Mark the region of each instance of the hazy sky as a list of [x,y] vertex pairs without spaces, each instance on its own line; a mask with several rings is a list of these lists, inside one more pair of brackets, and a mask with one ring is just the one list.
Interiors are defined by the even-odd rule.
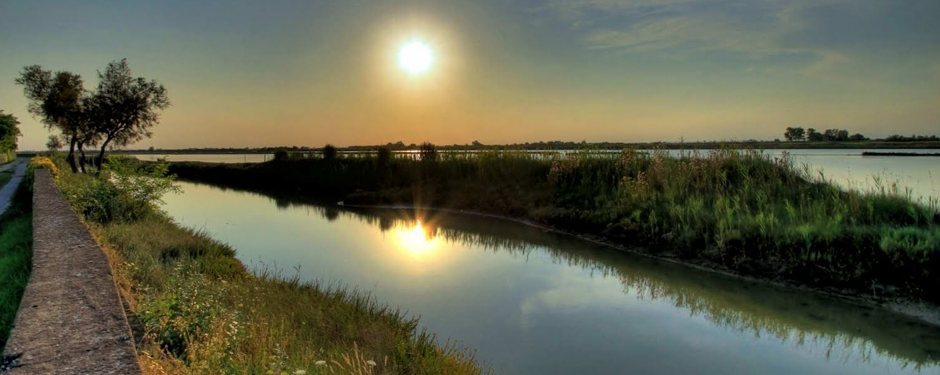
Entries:
[[[127,57],[134,74],[159,80],[167,87],[172,104],[154,130],[155,136],[131,147],[233,147],[290,145],[409,143],[503,143],[544,140],[626,141],[779,138],[785,126],[838,127],[872,136],[900,133],[940,133],[940,5],[939,0],[738,0],[685,0],[249,1],[78,2],[1,0],[0,5],[0,108],[21,118],[21,149],[42,149],[49,132],[27,113],[22,88],[12,82],[25,64],[81,73],[89,90],[96,84],[96,72],[110,61]],[[396,64],[399,47],[412,40],[420,40],[432,48],[435,61],[425,74],[409,75]]]

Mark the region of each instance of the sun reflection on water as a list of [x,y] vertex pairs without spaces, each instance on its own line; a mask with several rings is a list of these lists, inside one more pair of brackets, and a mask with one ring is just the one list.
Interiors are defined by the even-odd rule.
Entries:
[[396,228],[395,235],[401,248],[407,253],[417,257],[421,257],[432,252],[437,248],[439,240],[428,232],[422,225],[420,220],[413,226],[404,226]]

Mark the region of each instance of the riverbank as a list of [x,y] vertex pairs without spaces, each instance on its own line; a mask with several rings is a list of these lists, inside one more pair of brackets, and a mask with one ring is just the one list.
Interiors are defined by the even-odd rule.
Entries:
[[[70,173],[59,160],[60,172],[59,185],[109,256],[118,286],[132,313],[131,321],[144,335],[138,349],[144,373],[310,373],[340,373],[478,374],[484,371],[473,359],[472,353],[454,346],[440,347],[433,335],[417,329],[418,321],[380,304],[367,295],[352,291],[302,283],[296,278],[283,277],[278,269],[269,269],[253,275],[234,257],[235,249],[209,238],[206,234],[178,226],[138,194],[154,186],[135,185],[133,180],[112,184],[88,175]],[[162,175],[159,169],[144,174],[152,177]],[[135,170],[114,166],[125,172]]]
[[171,170],[186,179],[312,199],[344,200],[347,204],[425,206],[476,211],[521,219],[662,257],[751,277],[801,285],[884,301],[906,298],[936,302],[937,275],[930,273],[940,259],[940,217],[935,209],[912,202],[890,187],[865,193],[842,191],[830,184],[817,181],[785,159],[772,159],[761,154],[717,151],[695,157],[672,158],[660,151],[650,155],[628,151],[616,158],[595,158],[586,153],[551,160],[537,159],[522,153],[489,153],[473,158],[457,158],[443,154],[426,161],[365,159],[310,159],[249,165],[219,165],[175,162]]
[[[596,150],[619,150],[627,148],[652,150],[656,149],[689,150],[745,149],[768,150],[809,149],[940,149],[940,141],[898,141],[868,140],[866,141],[712,141],[677,142],[636,142],[632,143],[616,142],[594,142],[590,143],[570,142],[543,142],[520,144],[488,145],[441,145],[437,147],[442,150],[486,152],[498,149],[503,150],[553,151],[565,150],[574,151],[587,149]],[[205,154],[209,155],[244,154],[272,154],[278,151],[285,151],[289,153],[315,153],[322,150],[318,147],[298,147],[229,148],[148,149],[138,149],[114,150],[116,154],[176,155],[183,154]],[[389,147],[380,145],[364,145],[360,146],[338,147],[337,151],[350,152],[374,152],[381,147]],[[421,149],[418,144],[391,147],[392,151],[416,151]]]
[[[12,197],[11,204],[0,217],[0,352],[2,354],[14,322],[21,298],[29,277],[32,252],[32,227],[31,194],[27,181],[18,186]],[[0,369],[7,364],[0,362]]]

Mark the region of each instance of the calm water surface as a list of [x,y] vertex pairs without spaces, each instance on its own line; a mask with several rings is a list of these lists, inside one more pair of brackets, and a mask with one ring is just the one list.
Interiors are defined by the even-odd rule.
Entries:
[[631,255],[510,222],[479,217],[385,210],[351,211],[338,207],[300,204],[259,195],[182,182],[184,193],[165,197],[167,212],[183,225],[202,229],[236,248],[240,259],[252,267],[277,267],[289,276],[298,271],[302,279],[354,287],[373,294],[378,300],[421,316],[421,323],[442,340],[451,338],[478,350],[477,358],[508,374],[940,374],[940,330],[903,317],[810,294],[737,280]]

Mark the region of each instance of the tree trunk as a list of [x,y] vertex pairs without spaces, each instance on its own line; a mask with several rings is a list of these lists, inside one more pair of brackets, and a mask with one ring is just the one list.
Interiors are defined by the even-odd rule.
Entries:
[[111,140],[110,138],[106,138],[101,147],[99,155],[97,159],[98,168],[96,174],[96,176],[100,175],[101,170],[103,169],[103,165],[106,148],[109,143]]
[[86,167],[85,169],[86,161],[86,156],[84,150],[84,146],[83,142],[78,142],[77,147],[78,145],[79,155],[79,166],[82,173],[86,173]]
[[73,135],[70,140],[70,145],[69,152],[67,158],[73,173],[78,173],[78,169],[75,158],[74,154],[74,150],[77,143],[77,137]]

